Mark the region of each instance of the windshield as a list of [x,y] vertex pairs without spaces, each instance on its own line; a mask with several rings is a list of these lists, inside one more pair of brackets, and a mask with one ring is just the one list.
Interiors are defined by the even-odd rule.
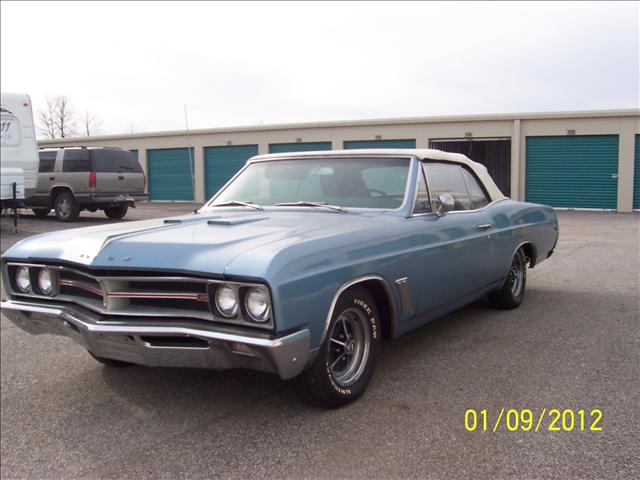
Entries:
[[333,158],[280,160],[257,162],[250,165],[215,199],[214,205],[230,202],[249,202],[259,205],[274,205],[282,203],[305,202],[322,203],[344,207],[361,208],[394,209],[400,207],[403,202],[409,169],[409,159],[403,158]]

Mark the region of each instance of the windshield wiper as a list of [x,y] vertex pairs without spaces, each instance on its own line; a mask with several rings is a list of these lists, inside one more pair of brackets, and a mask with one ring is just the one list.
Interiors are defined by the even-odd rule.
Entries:
[[302,206],[311,207],[324,208],[345,213],[346,210],[339,206],[329,205],[325,203],[314,202],[306,201],[300,201],[296,202],[286,202],[275,204],[275,206]]
[[260,205],[254,204],[251,202],[245,202],[233,200],[225,202],[211,205],[209,206],[212,207],[235,206],[243,206],[253,208],[253,209],[261,211],[265,209]]

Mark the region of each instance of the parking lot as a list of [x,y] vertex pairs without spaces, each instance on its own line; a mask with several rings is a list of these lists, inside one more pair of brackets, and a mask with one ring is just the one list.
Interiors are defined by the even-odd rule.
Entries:
[[[639,471],[640,386],[639,215],[591,212],[560,212],[560,241],[552,258],[529,272],[526,299],[519,310],[496,312],[483,303],[476,303],[383,346],[381,360],[372,384],[363,399],[337,411],[318,410],[299,402],[286,382],[258,372],[103,367],[67,338],[28,335],[3,318],[1,325],[1,467],[4,478],[328,478],[636,478]],[[602,409],[601,431],[506,431],[469,432],[465,428],[466,409],[487,409],[490,421],[503,409]],[[25,213],[15,236],[10,218],[2,218],[2,253],[19,239],[36,233],[113,222],[100,213],[83,212],[77,224],[61,224],[52,216],[42,219]],[[143,204],[128,213],[125,221],[191,212],[197,204]]]

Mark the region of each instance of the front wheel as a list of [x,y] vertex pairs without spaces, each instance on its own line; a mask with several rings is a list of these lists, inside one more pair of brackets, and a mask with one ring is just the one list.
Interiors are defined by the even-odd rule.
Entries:
[[371,380],[379,354],[380,340],[380,323],[377,309],[372,298],[364,288],[356,286],[343,293],[336,304],[325,338],[313,363],[309,368],[292,381],[297,394],[304,401],[320,407],[335,408],[345,405],[359,398],[365,391]]
[[127,204],[122,206],[114,207],[108,207],[104,208],[105,215],[111,219],[122,219],[126,214],[128,210]]
[[70,222],[77,220],[80,210],[72,193],[66,190],[55,197],[54,205],[55,215],[59,221]]
[[493,307],[501,309],[513,309],[519,307],[523,300],[525,292],[527,271],[527,259],[521,248],[516,253],[512,261],[507,277],[499,290],[489,295],[489,301]]

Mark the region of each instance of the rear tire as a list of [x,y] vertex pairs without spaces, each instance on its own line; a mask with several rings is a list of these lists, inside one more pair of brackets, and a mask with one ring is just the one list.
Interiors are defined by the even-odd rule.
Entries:
[[516,252],[511,264],[510,269],[504,282],[500,289],[489,295],[490,304],[495,308],[507,310],[519,307],[523,300],[525,294],[527,270],[527,260],[522,248]]
[[108,207],[104,208],[105,215],[111,219],[122,219],[126,214],[128,210],[127,204],[122,206],[114,207]]
[[36,217],[47,217],[51,210],[50,208],[35,208],[31,210],[33,211],[33,212]]
[[378,311],[372,298],[364,288],[356,286],[344,292],[337,302],[324,340],[311,366],[292,381],[296,393],[304,401],[313,405],[326,408],[338,408],[356,400],[364,393],[371,380],[379,354],[381,332]]
[[87,350],[90,355],[97,361],[108,367],[123,368],[132,365],[131,363],[117,360],[100,357],[96,356],[92,352]]
[[72,193],[66,190],[55,197],[54,204],[55,213],[58,220],[64,222],[72,222],[78,219],[80,211]]

